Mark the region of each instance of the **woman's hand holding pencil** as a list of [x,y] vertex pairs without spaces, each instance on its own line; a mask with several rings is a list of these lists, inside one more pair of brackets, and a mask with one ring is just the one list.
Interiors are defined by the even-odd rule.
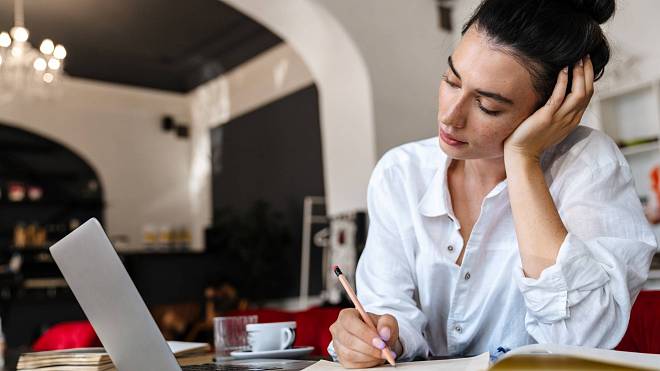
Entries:
[[331,325],[330,329],[333,339],[333,345],[342,366],[349,368],[366,368],[380,365],[387,361],[394,365],[394,360],[402,351],[402,347],[398,337],[399,333],[397,320],[390,314],[378,315],[365,312],[357,298],[338,268],[336,268],[337,275],[353,301],[356,308],[345,309],[341,311],[336,322]]

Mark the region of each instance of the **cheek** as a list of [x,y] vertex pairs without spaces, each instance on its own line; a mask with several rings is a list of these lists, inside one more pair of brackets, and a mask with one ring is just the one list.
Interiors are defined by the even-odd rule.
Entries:
[[485,146],[494,147],[501,147],[504,141],[516,128],[509,124],[508,125],[506,120],[497,119],[499,120],[495,120],[483,121],[475,124],[473,127],[478,126],[480,130],[474,130],[477,138],[477,142]]

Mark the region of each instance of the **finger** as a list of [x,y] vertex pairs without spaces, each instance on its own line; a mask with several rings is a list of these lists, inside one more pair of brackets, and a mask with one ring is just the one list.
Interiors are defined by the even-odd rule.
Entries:
[[594,90],[594,77],[595,75],[593,65],[591,58],[589,54],[585,58],[585,62],[584,66],[585,74],[586,93],[590,98],[593,94]]
[[397,320],[392,315],[386,314],[379,317],[377,324],[377,329],[380,336],[383,340],[387,342],[388,346],[393,346],[396,342],[398,338],[399,331],[398,324]]
[[375,362],[377,361],[371,362],[342,362],[340,359],[340,362],[344,368],[349,369],[363,369],[370,368],[382,365],[386,362],[383,360],[384,361]]
[[580,59],[575,65],[573,69],[573,78],[571,87],[571,91],[569,94],[568,99],[582,99],[585,94],[585,82],[584,63],[584,59]]
[[381,341],[377,344],[372,341],[372,343],[366,343],[360,338],[354,335],[345,329],[343,328],[338,328],[333,334],[333,340],[336,339],[337,340],[346,347],[350,349],[363,354],[377,359],[381,358],[382,353],[381,350],[385,344]]
[[369,367],[383,363],[385,360],[378,358],[371,357],[362,353],[356,351],[344,345],[338,339],[333,339],[333,346],[339,360],[344,366],[353,368],[360,367]]
[[357,363],[343,364],[342,362],[342,366],[347,369],[361,369],[370,368],[384,364],[384,360],[383,362],[375,363]]
[[345,309],[340,312],[339,321],[343,328],[355,336],[361,339],[364,343],[371,344],[376,340],[375,339],[381,340],[376,331],[372,329],[364,323],[357,310],[353,309]]
[[560,71],[554,88],[552,93],[545,106],[549,109],[551,114],[555,113],[561,105],[564,99],[568,80],[568,67],[566,67]]
[[340,339],[333,339],[333,346],[338,357],[344,362],[361,363],[380,361],[380,357],[373,357],[367,354],[361,353],[342,343]]
[[367,314],[370,318],[372,322],[372,323],[376,324],[381,316],[370,312],[367,312]]
[[573,69],[573,76],[571,88],[571,91],[566,98],[564,102],[557,111],[555,117],[561,118],[574,113],[586,105],[585,102],[587,100],[585,92],[585,83],[584,64],[582,59],[576,63]]

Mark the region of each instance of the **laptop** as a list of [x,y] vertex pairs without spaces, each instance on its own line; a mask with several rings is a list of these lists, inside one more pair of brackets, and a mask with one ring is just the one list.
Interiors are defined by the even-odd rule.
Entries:
[[53,258],[118,371],[161,371],[218,370],[227,371],[300,370],[312,364],[312,361],[281,360],[248,360],[224,362],[220,364],[211,364],[180,367],[108,238],[97,220],[93,217],[49,248]]

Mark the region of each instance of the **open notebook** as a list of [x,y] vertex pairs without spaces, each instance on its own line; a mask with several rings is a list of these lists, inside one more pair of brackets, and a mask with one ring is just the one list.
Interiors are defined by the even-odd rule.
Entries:
[[[103,348],[79,348],[73,349],[25,353],[20,356],[17,367],[17,371],[114,371],[115,368],[109,356]],[[180,366],[208,363],[212,362],[214,356],[210,352],[210,346],[206,343],[202,343],[167,341]]]
[[[515,370],[529,369],[540,370],[576,369],[583,370],[587,369],[596,370],[619,370],[623,368],[629,369],[660,370],[660,355],[617,351],[571,346],[565,346],[550,344],[533,344],[514,349],[503,356],[495,363],[490,362],[489,352],[474,357],[455,359],[397,363],[396,371],[446,371]],[[336,371],[345,370],[338,362],[320,361],[304,370],[311,371]],[[387,365],[364,370],[376,371],[393,367]]]

